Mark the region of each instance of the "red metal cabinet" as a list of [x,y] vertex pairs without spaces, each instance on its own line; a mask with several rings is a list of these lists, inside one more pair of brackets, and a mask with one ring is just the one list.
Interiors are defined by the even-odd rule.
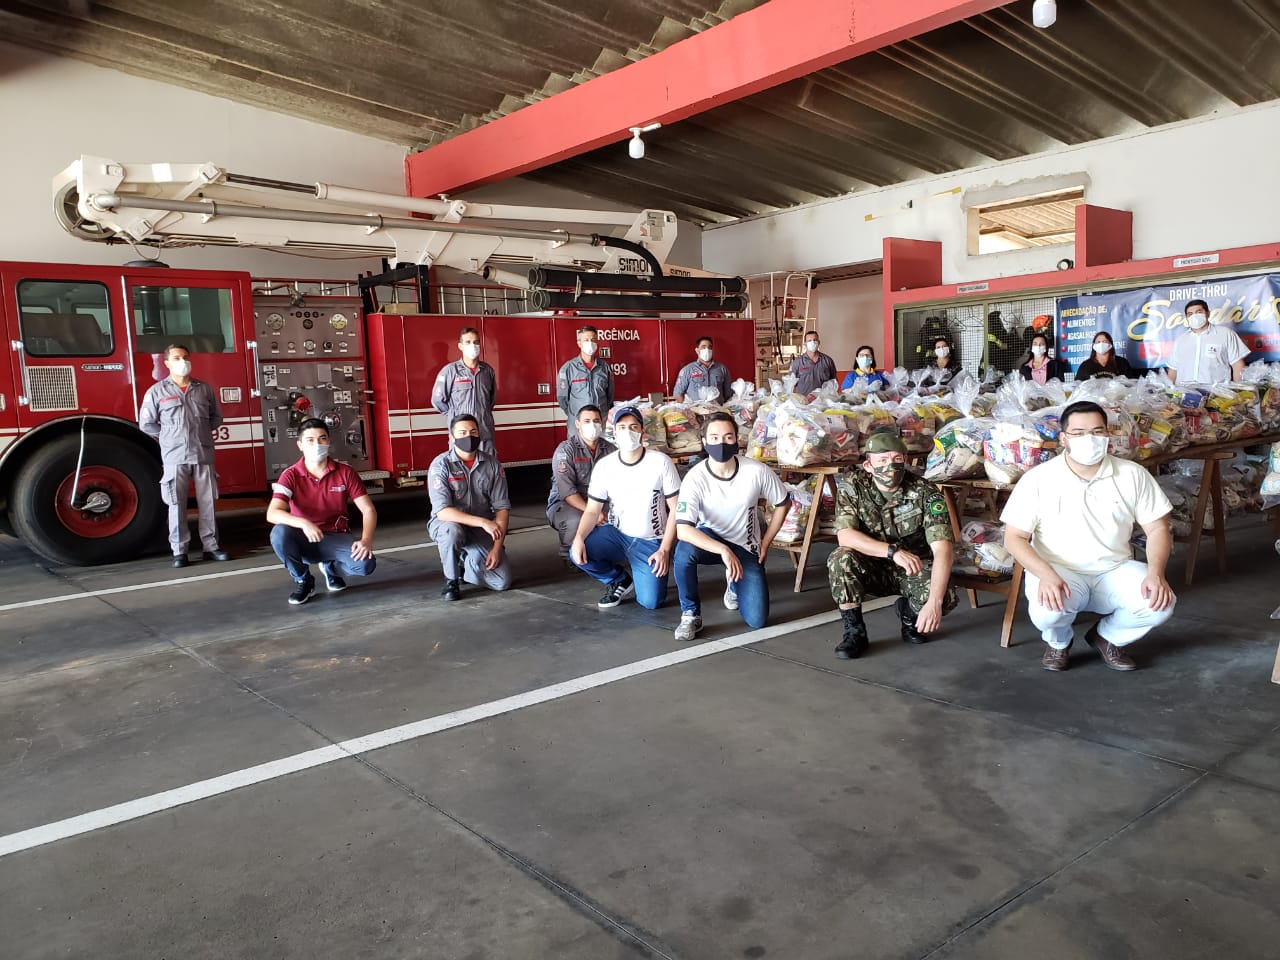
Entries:
[[662,321],[662,343],[664,370],[662,388],[670,395],[681,367],[696,359],[695,344],[699,337],[712,336],[714,360],[724,364],[728,369],[732,379],[755,380],[755,340],[754,321],[747,319],[723,318],[719,319],[671,319]]
[[478,325],[482,332],[482,358],[494,367],[497,375],[497,395],[495,407],[496,447],[500,459],[506,465],[546,462],[563,436],[565,419],[556,402],[555,385],[557,367],[553,365],[552,346],[553,319],[545,317],[486,316]]
[[654,318],[635,319],[605,318],[556,318],[555,323],[555,370],[579,353],[575,331],[583,326],[593,326],[597,331],[600,359],[609,363],[614,375],[616,401],[647,395],[651,392],[663,390],[661,320]]

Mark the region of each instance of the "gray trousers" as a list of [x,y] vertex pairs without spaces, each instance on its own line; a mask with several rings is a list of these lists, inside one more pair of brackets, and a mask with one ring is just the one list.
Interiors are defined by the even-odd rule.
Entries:
[[168,506],[168,529],[171,551],[175,556],[186,554],[190,538],[190,528],[187,511],[189,487],[193,481],[198,509],[198,532],[204,550],[213,551],[219,548],[214,505],[218,497],[216,472],[213,465],[170,464],[165,466],[161,481],[161,498]]
[[492,539],[482,529],[448,521],[439,521],[433,518],[429,525],[429,534],[437,544],[446,580],[462,579],[469,583],[485,586],[496,591],[507,590],[511,584],[511,573],[509,559],[503,545],[499,565],[493,570],[486,570],[484,566],[485,558],[492,544]]
[[583,514],[581,511],[566,503],[561,502],[547,512],[548,522],[559,538],[561,559],[569,558],[571,546]]

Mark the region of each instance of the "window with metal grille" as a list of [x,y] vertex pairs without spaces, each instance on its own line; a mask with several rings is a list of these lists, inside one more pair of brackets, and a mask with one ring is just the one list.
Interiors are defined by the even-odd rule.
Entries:
[[75,280],[22,280],[16,285],[24,352],[33,357],[82,356],[107,356],[114,351],[107,287],[101,283]]
[[899,311],[896,318],[898,345],[898,365],[914,370],[933,363],[935,339],[945,337],[951,345],[953,361],[979,379],[990,369],[1002,377],[1028,362],[1032,337],[1040,332],[1048,338],[1050,355],[1056,356],[1055,332],[1056,304],[1053,297],[1029,297],[1010,300],[973,302]]

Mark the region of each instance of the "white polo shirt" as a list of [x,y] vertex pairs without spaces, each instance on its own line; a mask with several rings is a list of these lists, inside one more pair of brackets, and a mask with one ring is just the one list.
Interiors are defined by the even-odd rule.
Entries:
[[1105,573],[1133,559],[1130,543],[1134,525],[1146,525],[1169,513],[1173,507],[1148,470],[1134,463],[1106,455],[1093,479],[1083,480],[1071,472],[1065,453],[1028,471],[1015,485],[1001,516],[1002,522],[1031,534],[1035,551],[1051,565],[1084,574]]
[[1231,365],[1247,356],[1250,350],[1230,326],[1211,324],[1206,332],[1198,334],[1188,330],[1177,337],[1167,363],[1176,373],[1178,384],[1211,384],[1232,380]]
[[727,479],[716,476],[710,469],[710,460],[704,460],[689,471],[681,484],[675,522],[707,528],[721,538],[750,552],[758,552],[761,535],[757,505],[761,498],[774,507],[787,503],[790,497],[788,490],[771,468],[759,461],[742,456],[735,456],[737,470]]
[[681,481],[673,462],[665,453],[643,448],[642,458],[634,464],[625,463],[617,451],[598,461],[592,470],[587,495],[591,500],[609,504],[609,522],[627,536],[642,539],[661,539],[664,534],[669,514],[667,500],[678,493]]

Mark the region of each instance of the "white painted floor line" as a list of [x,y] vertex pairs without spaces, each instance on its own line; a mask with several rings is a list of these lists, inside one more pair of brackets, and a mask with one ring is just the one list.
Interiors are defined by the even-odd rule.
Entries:
[[[281,565],[278,561],[271,564],[237,569],[201,575],[178,577],[166,580],[156,581],[17,602],[0,605],[0,612],[48,605],[65,602],[159,588],[182,586],[195,583],[279,570]],[[379,556],[422,549],[436,545],[433,540],[413,544],[377,549],[374,555]],[[509,530],[508,537],[539,530],[550,529],[544,525]]]
[[48,844],[305,770],[603,686],[608,684],[839,620],[839,611],[831,611],[754,630],[736,636],[688,645],[659,655],[438,716],[387,729],[240,770],[0,837],[0,857]]

